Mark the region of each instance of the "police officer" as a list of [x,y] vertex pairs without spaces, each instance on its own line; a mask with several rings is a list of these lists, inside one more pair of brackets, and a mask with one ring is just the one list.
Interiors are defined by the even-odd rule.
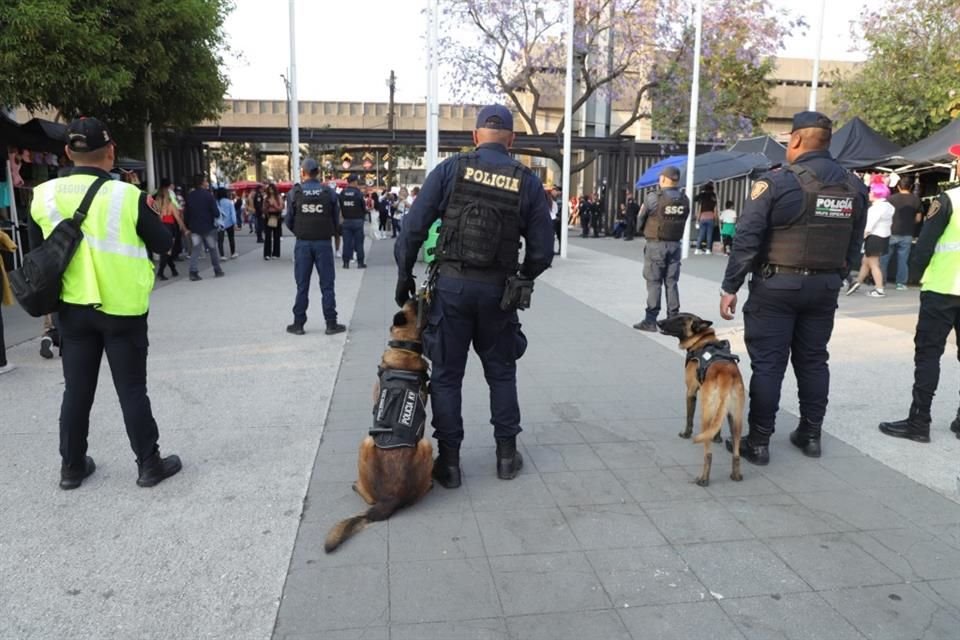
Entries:
[[294,272],[297,290],[293,312],[293,324],[286,326],[286,331],[295,335],[305,335],[304,326],[307,320],[306,312],[309,304],[309,290],[313,269],[317,271],[321,290],[323,315],[326,322],[325,334],[330,335],[344,332],[347,327],[338,323],[335,296],[335,273],[334,250],[330,240],[335,237],[339,239],[339,201],[335,191],[318,180],[320,168],[315,159],[307,158],[301,163],[301,183],[295,186],[288,198],[286,224],[296,237],[294,253]]
[[350,174],[347,179],[348,185],[339,195],[340,210],[342,214],[343,248],[342,256],[344,268],[349,268],[349,264],[353,257],[354,251],[356,251],[358,268],[366,268],[364,248],[364,221],[366,213],[364,196],[357,186],[358,178],[356,174]]
[[85,199],[90,201],[82,228],[84,236],[63,277],[58,321],[65,386],[60,417],[61,489],[76,489],[95,469],[94,459],[86,455],[90,412],[94,400],[102,356],[106,352],[128,435],[138,466],[138,486],[151,487],[180,471],[182,463],[177,455],[162,457],[158,447],[158,429],[147,393],[147,316],[155,272],[146,252],[165,254],[172,249],[172,237],[148,202],[147,196],[133,185],[110,179],[115,159],[115,145],[107,129],[96,117],[74,120],[67,129],[66,154],[76,166],[69,176],[35,186],[31,212],[32,221],[46,239],[61,220],[74,215]]
[[[939,382],[940,362],[950,330],[960,330],[960,212],[960,187],[948,190],[931,203],[919,238],[910,255],[911,266],[922,273],[919,315],[915,335],[915,363],[913,397],[907,418],[901,421],[880,423],[879,428],[886,435],[926,443],[930,442],[931,403]],[[951,431],[960,439],[960,409],[950,427]],[[960,144],[950,149],[960,155]]]
[[[733,319],[738,292],[748,274],[753,274],[749,285],[750,295],[744,307],[745,341],[751,361],[749,432],[741,441],[740,455],[756,465],[769,463],[769,438],[774,432],[782,381],[789,357],[792,362],[799,389],[800,423],[789,440],[810,458],[821,456],[821,429],[829,392],[828,343],[832,332],[839,290],[852,262],[858,258],[865,224],[866,190],[861,181],[841,167],[828,153],[833,123],[823,114],[808,111],[795,114],[786,155],[786,167],[766,173],[755,183],[741,214],[721,290],[720,313],[725,320]],[[732,444],[728,439],[726,447],[732,452]]]
[[[419,250],[434,220],[442,219],[436,253],[437,277],[423,338],[424,350],[432,364],[431,384],[432,422],[439,452],[433,467],[433,479],[446,488],[460,487],[459,447],[463,438],[461,386],[471,342],[481,360],[490,392],[491,416],[497,448],[497,475],[502,479],[514,479],[523,464],[515,439],[521,428],[516,382],[516,362],[526,348],[512,297],[522,287],[532,287],[532,280],[550,266],[553,256],[549,204],[539,178],[507,153],[514,140],[512,115],[504,106],[492,105],[480,110],[473,137],[477,150],[448,158],[430,173],[404,223],[395,250],[399,274],[395,300],[401,306],[416,291],[412,273]],[[525,239],[524,263],[518,262],[521,237]]]
[[658,332],[656,321],[661,307],[661,288],[666,287],[667,317],[675,316],[680,309],[678,286],[681,262],[681,242],[690,212],[690,201],[678,187],[681,172],[674,166],[663,168],[659,177],[659,190],[646,196],[639,214],[639,228],[646,239],[643,275],[647,283],[647,301],[645,319],[633,325],[636,330]]
[[636,202],[632,194],[627,196],[626,215],[626,227],[624,235],[624,241],[630,241],[634,240],[639,216],[640,207]]
[[605,205],[605,198],[600,194],[595,193],[591,201],[590,220],[594,238],[599,238],[599,234],[602,224]]
[[585,238],[589,237],[589,230],[591,221],[592,209],[592,205],[590,201],[590,196],[583,194],[580,198],[578,207],[579,221],[582,229],[581,238]]

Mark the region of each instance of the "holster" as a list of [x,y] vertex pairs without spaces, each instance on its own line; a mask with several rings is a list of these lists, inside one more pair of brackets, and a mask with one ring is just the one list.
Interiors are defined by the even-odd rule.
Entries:
[[504,311],[524,310],[530,307],[534,284],[533,280],[518,275],[509,277],[506,281],[502,298],[500,304],[500,308]]
[[425,327],[429,316],[429,312],[436,286],[437,274],[437,262],[435,261],[430,265],[427,276],[418,292],[417,299],[417,330],[420,334]]

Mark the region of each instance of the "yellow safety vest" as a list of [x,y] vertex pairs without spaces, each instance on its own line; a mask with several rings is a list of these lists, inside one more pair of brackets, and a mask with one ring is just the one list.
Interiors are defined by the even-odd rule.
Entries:
[[960,188],[955,188],[944,192],[949,197],[952,207],[952,212],[950,220],[946,228],[938,240],[934,254],[922,277],[921,282],[923,291],[930,291],[949,295],[960,296]]
[[[146,314],[149,307],[149,297],[154,285],[154,270],[143,241],[136,233],[141,191],[132,185],[111,179],[101,186],[89,208],[87,217],[82,226],[83,238],[63,277],[61,301],[71,304],[93,306],[107,314],[121,316],[137,316]],[[46,238],[63,219],[73,216],[87,191],[96,178],[92,175],[79,174],[46,182],[35,188],[30,214]]]

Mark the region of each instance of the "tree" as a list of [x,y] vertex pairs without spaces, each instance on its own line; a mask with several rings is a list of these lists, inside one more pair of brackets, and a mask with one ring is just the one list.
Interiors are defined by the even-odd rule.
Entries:
[[22,104],[31,110],[53,107],[67,120],[82,114],[102,116],[124,148],[141,149],[143,126],[185,128],[219,113],[228,84],[222,70],[225,50],[223,22],[232,6],[228,0],[10,0],[0,4],[0,97],[11,105]]
[[218,174],[225,180],[232,182],[246,179],[248,167],[256,164],[257,154],[258,149],[250,144],[229,142],[210,150],[209,157],[216,163]]
[[906,145],[921,139],[941,128],[957,115],[960,108],[960,11],[956,0],[897,0],[884,2],[867,10],[858,25],[854,27],[852,36],[866,43],[868,58],[853,74],[834,76],[833,100],[838,107],[840,120],[858,115],[880,133],[899,144]]
[[[604,97],[626,107],[626,117],[610,130],[610,137],[620,136],[641,119],[654,118],[655,127],[680,140],[687,136],[680,132],[686,116],[678,106],[688,102],[693,37],[688,0],[577,0],[574,39],[577,81],[574,112],[585,106],[591,98]],[[564,3],[556,0],[452,0],[445,4],[444,31],[440,50],[460,99],[471,100],[504,97],[535,136],[541,134],[544,108],[556,109],[564,92],[565,60]],[[765,117],[770,104],[764,79],[770,64],[765,58],[775,52],[787,32],[799,24],[774,11],[767,0],[723,1],[711,3],[707,13],[701,100],[709,106],[702,111],[700,124],[706,137],[748,130]],[[561,118],[550,131],[561,137],[565,125]],[[572,169],[575,173],[594,160],[590,154]],[[545,156],[561,163],[560,153],[544,152]]]

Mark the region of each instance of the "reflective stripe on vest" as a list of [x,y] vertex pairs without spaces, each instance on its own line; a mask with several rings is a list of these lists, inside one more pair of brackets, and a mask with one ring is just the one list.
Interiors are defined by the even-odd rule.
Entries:
[[931,291],[943,294],[960,296],[960,188],[954,188],[944,193],[949,197],[952,207],[952,213],[949,223],[937,243],[934,254],[921,279],[922,291]]
[[[154,284],[154,273],[144,243],[135,232],[139,211],[140,191],[131,185],[111,180],[103,185],[91,205],[82,228],[84,236],[73,259],[64,274],[61,299],[67,303],[93,306],[110,315],[133,316],[145,314],[149,307],[149,296]],[[31,214],[46,238],[66,216],[72,217],[95,177],[90,175],[76,175],[47,182],[36,187]]]

